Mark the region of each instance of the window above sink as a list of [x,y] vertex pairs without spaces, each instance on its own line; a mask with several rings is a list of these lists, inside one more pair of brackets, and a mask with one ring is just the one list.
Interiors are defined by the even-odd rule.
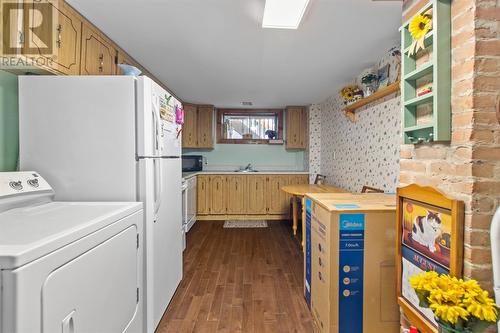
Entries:
[[283,138],[283,110],[279,109],[217,109],[217,142],[225,144],[260,144],[279,143]]

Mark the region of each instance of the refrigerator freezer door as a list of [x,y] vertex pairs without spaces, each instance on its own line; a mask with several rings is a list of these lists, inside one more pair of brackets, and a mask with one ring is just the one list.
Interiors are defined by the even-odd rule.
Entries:
[[176,123],[175,110],[175,106],[180,104],[173,96],[148,77],[143,76],[138,79],[138,86],[137,90],[138,94],[137,122],[138,126],[138,157],[180,157],[181,153],[181,138],[180,134],[181,126]]
[[145,276],[146,286],[146,332],[151,333],[155,330],[182,278],[182,231],[180,227],[182,223],[181,172],[181,159],[157,158],[146,158],[139,161],[140,181],[141,186],[140,193],[141,201],[145,202],[146,228],[145,234],[146,242],[145,260],[146,264]]
[[127,76],[19,76],[20,170],[36,170],[52,185],[56,193],[55,200],[74,201],[135,201],[136,197],[135,120],[135,78]]

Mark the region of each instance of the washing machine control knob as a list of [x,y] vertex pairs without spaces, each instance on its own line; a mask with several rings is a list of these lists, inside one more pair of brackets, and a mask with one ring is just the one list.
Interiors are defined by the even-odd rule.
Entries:
[[22,182],[20,181],[11,181],[10,183],[9,181],[9,186],[14,189],[18,191],[21,191],[23,189]]
[[38,179],[29,179],[27,182],[29,185],[35,188],[38,188],[39,186],[39,184]]

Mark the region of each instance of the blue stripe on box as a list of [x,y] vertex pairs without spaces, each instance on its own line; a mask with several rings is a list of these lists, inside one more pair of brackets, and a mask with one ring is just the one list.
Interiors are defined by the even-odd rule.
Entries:
[[364,240],[365,218],[365,214],[340,214],[339,253],[339,311],[338,315],[339,321],[339,328],[338,332],[363,333],[363,285],[364,263]]
[[360,206],[356,204],[335,204],[334,206],[339,209],[353,209],[360,208]]

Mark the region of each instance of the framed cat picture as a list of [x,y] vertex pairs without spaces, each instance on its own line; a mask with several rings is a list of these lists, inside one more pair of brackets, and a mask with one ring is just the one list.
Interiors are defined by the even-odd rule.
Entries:
[[397,282],[397,295],[399,304],[411,323],[424,333],[437,333],[437,325],[431,310],[419,306],[419,299],[408,281],[411,276],[427,271],[434,271],[459,277],[462,276],[464,206],[463,202],[450,198],[435,189],[412,184],[406,187],[398,188],[397,193],[397,247],[396,260],[398,277]]

